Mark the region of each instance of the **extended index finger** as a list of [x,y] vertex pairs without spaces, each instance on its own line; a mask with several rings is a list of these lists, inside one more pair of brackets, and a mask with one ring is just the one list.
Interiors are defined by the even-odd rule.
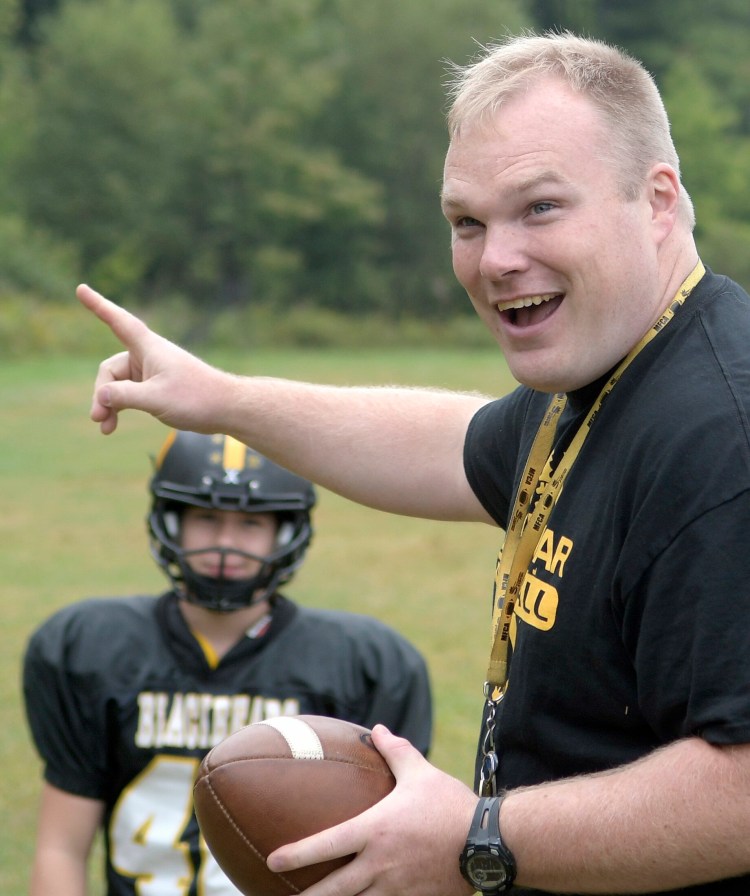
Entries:
[[76,290],[76,295],[80,302],[106,324],[125,347],[132,348],[147,329],[145,324],[125,309],[119,306],[85,284],[80,284]]

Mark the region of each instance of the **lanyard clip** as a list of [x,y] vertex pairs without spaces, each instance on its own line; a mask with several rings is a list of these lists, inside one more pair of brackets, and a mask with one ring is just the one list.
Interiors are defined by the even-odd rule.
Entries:
[[494,737],[494,731],[496,723],[496,710],[504,695],[503,689],[500,685],[485,681],[483,690],[486,702],[486,712],[483,735],[481,742],[482,757],[479,772],[478,792],[480,796],[495,796],[497,791],[496,774],[499,764],[499,759],[495,748]]

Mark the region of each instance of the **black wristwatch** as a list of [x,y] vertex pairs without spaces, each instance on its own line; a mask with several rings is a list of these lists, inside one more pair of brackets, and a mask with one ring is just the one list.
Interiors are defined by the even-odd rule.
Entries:
[[516,864],[512,853],[502,841],[499,824],[499,810],[502,797],[486,797],[479,800],[471,825],[466,843],[460,857],[460,870],[462,875],[477,891],[488,896],[499,896],[510,891],[516,875]]

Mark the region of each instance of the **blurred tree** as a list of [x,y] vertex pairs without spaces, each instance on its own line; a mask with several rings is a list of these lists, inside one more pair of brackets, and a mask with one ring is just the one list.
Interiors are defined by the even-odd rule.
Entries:
[[628,0],[627,4],[619,0],[530,0],[530,10],[536,26],[540,30],[563,29],[604,39],[623,47],[640,59],[657,75],[663,71],[669,60],[673,47],[678,45],[694,11],[695,0],[672,0],[668,3],[655,3],[651,0]]
[[[437,0],[379,0],[377,5],[341,0],[0,0],[1,82],[0,193],[16,246],[22,226],[48,245],[50,232],[65,248],[73,243],[88,277],[108,289],[156,298],[174,292],[215,307],[239,301],[314,303],[356,312],[381,311],[435,318],[470,309],[450,269],[449,232],[439,213],[438,194],[447,139],[443,115],[447,60],[465,64],[481,45],[526,26],[570,28],[617,43],[645,60],[663,90],[682,158],[684,178],[699,211],[698,237],[709,262],[743,280],[750,216],[747,137],[750,129],[750,9],[745,0],[714,0],[708,7],[693,0],[675,0],[667,6],[639,0],[624,4],[610,0]],[[22,50],[12,53],[2,31],[13,33]]]
[[176,29],[163,4],[139,0],[101,0],[95,4],[70,0],[59,14],[46,20],[44,45],[36,51],[36,78],[31,81],[27,102],[32,118],[25,154],[17,161],[16,177],[23,186],[26,211],[31,221],[76,244],[84,269],[119,287],[138,281],[148,260],[151,239],[159,235],[161,211],[175,183],[180,149],[174,102],[174,80],[182,70],[181,50]]
[[739,123],[741,116],[727,94],[717,89],[695,63],[691,54],[686,53],[675,57],[664,77],[664,98],[670,112],[673,136],[680,153],[682,179],[694,202],[697,216],[696,237],[699,249],[706,262],[717,270],[734,278],[746,287],[750,286],[750,211],[747,206],[750,193],[750,138],[740,132]]
[[78,244],[82,263],[92,280],[117,292],[143,290],[152,297],[176,291],[221,304],[252,298],[275,301],[310,301],[358,311],[405,309],[432,317],[466,306],[450,270],[447,229],[439,213],[438,192],[446,140],[442,109],[446,56],[464,62],[481,43],[522,22],[515,0],[494,4],[436,0],[427,16],[418,0],[384,0],[375,7],[350,0],[223,0],[222,4],[199,0],[66,0],[56,13],[40,4],[33,9],[39,37],[27,102],[15,114],[29,126],[26,151],[15,156],[14,180],[23,186],[24,207],[32,222]]
[[732,126],[733,131],[745,134],[750,134],[750,19],[750,4],[745,0],[713,0],[710,5],[699,7],[700,14],[689,16],[685,39],[682,46],[673,48],[673,56],[677,53],[688,56],[693,66],[697,66],[703,71],[723,102],[729,102],[736,112]]
[[589,34],[597,25],[598,8],[599,0],[530,0],[530,9],[536,28],[542,31],[565,29],[582,34]]
[[15,40],[22,45],[28,47],[34,46],[40,42],[42,37],[42,29],[45,18],[50,14],[58,11],[61,0],[20,0],[17,4],[18,8],[14,29],[12,33]]
[[750,4],[745,0],[714,0],[709,5],[690,0],[672,0],[668,5],[646,0],[631,0],[627,4],[614,0],[530,0],[537,28],[571,28],[618,44],[644,62],[660,86],[670,116],[676,144],[680,154],[683,180],[693,199],[697,214],[696,239],[707,262],[750,287],[750,101]]
[[18,26],[19,19],[21,12],[20,6],[22,0],[0,0],[0,43],[4,48],[13,35]]
[[[315,256],[314,240],[304,238],[325,228],[339,248],[335,262],[345,283],[356,278],[370,230],[382,218],[377,186],[340,163],[338,156],[316,133],[316,117],[341,77],[336,50],[341,38],[339,27],[326,13],[323,0],[286,0],[269,4],[242,0],[205,5],[185,52],[187,75],[179,83],[180,106],[184,111],[182,136],[184,151],[181,187],[168,208],[176,227],[189,224],[191,290],[211,294],[223,304],[251,297],[299,302],[324,292],[327,284]],[[185,260],[177,244],[166,254],[160,269],[148,272],[153,282],[178,283]]]
[[[516,0],[434,0],[427,6],[420,0],[381,0],[376,4],[363,4],[356,0],[335,0],[334,9],[344,28],[346,40],[342,49],[344,72],[321,123],[325,139],[340,150],[346,162],[383,186],[386,222],[377,234],[378,278],[383,281],[381,306],[396,316],[403,312],[431,318],[471,309],[451,271],[448,228],[439,211],[439,192],[447,140],[444,116],[447,60],[466,64],[482,44],[529,23]],[[330,257],[335,247],[326,233],[320,233],[321,252]],[[343,307],[356,308],[360,296],[356,293],[340,297]]]
[[0,133],[0,298],[10,297],[16,299],[37,295],[53,298],[68,294],[76,273],[75,250],[67,240],[61,240],[29,222],[23,213],[23,198],[26,185],[18,179],[15,163],[24,156],[34,124],[32,100],[26,75],[26,60],[15,52],[14,44],[23,14],[23,3],[19,0],[0,0],[0,119],[3,123]]
[[298,297],[297,272],[305,269],[304,248],[296,239],[299,231],[330,219],[332,228],[342,233],[369,227],[379,216],[376,188],[341,165],[333,152],[314,141],[313,118],[336,82],[335,59],[330,59],[330,24],[319,21],[317,0],[277,0],[272,4],[238,0],[192,7],[196,17],[189,30],[180,26],[166,0],[102,0],[96,3],[69,0],[58,16],[48,20],[44,47],[38,52],[33,115],[34,126],[25,155],[18,162],[18,175],[26,185],[26,208],[32,220],[67,238],[72,234],[91,280],[118,292],[145,288],[153,295],[180,291],[219,303],[272,293]]

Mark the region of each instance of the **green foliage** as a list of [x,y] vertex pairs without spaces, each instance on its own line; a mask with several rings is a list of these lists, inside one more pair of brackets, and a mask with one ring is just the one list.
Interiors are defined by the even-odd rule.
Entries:
[[20,216],[12,214],[0,215],[0,293],[21,290],[33,295],[57,300],[66,296],[74,279],[75,266],[73,249],[60,241],[56,241],[48,234],[36,230]]
[[673,135],[681,157],[682,179],[694,202],[697,217],[696,236],[699,250],[709,266],[747,286],[750,282],[750,209],[747,204],[750,193],[750,134],[743,132],[741,112],[707,72],[695,64],[692,52],[675,55],[664,75],[663,88],[665,102],[670,112]]
[[750,37],[750,8],[745,0],[715,0],[699,19],[690,17],[691,34],[690,50],[693,60],[700,59],[700,66],[725,102],[730,103],[736,113],[736,130],[746,135],[750,134],[750,55],[747,50]]
[[739,131],[740,114],[738,110],[695,64],[687,53],[674,58],[664,78],[664,91],[665,101],[671,109],[672,130],[676,144],[682,148],[681,159],[683,178],[699,209],[699,223],[704,230],[710,230],[714,221],[722,216],[748,216],[746,198],[750,190],[750,138]]
[[[337,93],[323,115],[322,126],[329,140],[339,147],[346,162],[383,186],[385,225],[374,234],[374,247],[383,279],[379,307],[396,317],[403,312],[433,317],[450,316],[464,307],[464,297],[451,271],[448,228],[439,211],[439,189],[447,141],[444,119],[446,60],[464,64],[476,53],[478,44],[528,23],[518,2],[457,2],[453,0],[433,0],[428,7],[416,0],[386,0],[364,4],[356,0],[335,0],[336,13],[345,27],[346,43],[342,49],[344,72]],[[362,309],[362,293],[340,281],[332,285],[330,303],[357,313]],[[321,234],[329,269],[335,276],[337,252],[335,236]]]
[[438,187],[445,146],[441,85],[444,56],[465,60],[477,41],[521,22],[516,0],[506,0],[493,6],[439,0],[428,17],[417,0],[364,6],[351,0],[226,0],[220,4],[194,0],[64,0],[58,4],[27,6],[23,47],[5,112],[16,146],[0,147],[0,168],[9,172],[9,197],[33,223],[75,246],[86,279],[121,299],[155,302],[180,292],[199,308],[230,307],[236,303],[313,304],[358,314],[450,316],[466,306],[450,270],[446,228],[439,214]]
[[745,0],[717,0],[709,4],[698,4],[693,0],[673,0],[669,3],[655,4],[650,0],[631,0],[627,4],[614,0],[532,0],[531,7],[539,28],[571,28],[616,43],[644,61],[659,83],[671,121],[674,139],[680,156],[683,181],[693,200],[697,213],[696,241],[706,264],[742,283],[747,288],[750,283],[750,56],[746,50],[750,41],[750,7]]
[[[270,5],[234,0],[193,9],[197,21],[191,31],[180,28],[167,3],[148,0],[103,0],[94,4],[71,0],[48,26],[44,48],[37,60],[35,128],[24,156],[17,161],[19,177],[29,185],[25,197],[28,215],[62,236],[73,232],[88,279],[116,294],[181,290],[195,299],[207,293],[221,304],[272,292],[277,271],[262,264],[272,253],[306,252],[301,233],[329,221],[334,234],[365,230],[380,218],[375,185],[340,164],[332,148],[314,145],[314,118],[336,83],[336,62],[329,52],[335,27],[320,21],[317,0],[280,0]],[[286,268],[286,299],[295,292],[295,266]]]
[[[300,305],[283,314],[271,304],[226,307],[209,315],[201,308],[177,295],[172,295],[147,308],[130,306],[132,310],[158,331],[194,350],[233,351],[292,348],[338,348],[347,351],[392,347],[491,349],[496,346],[484,326],[475,315],[428,321],[413,317],[403,317],[395,327],[392,319],[381,313],[354,316],[313,305]],[[38,354],[64,356],[95,355],[105,356],[119,350],[120,346],[109,332],[93,316],[82,313],[80,306],[71,298],[66,303],[43,301],[30,292],[10,292],[4,296],[0,288],[0,355],[6,358],[27,358]]]
[[81,308],[72,301],[65,304],[54,302],[40,301],[35,295],[27,293],[11,293],[0,297],[0,355],[7,360],[42,355],[62,355],[99,354],[103,356],[118,351],[118,345],[96,320],[81,314]]
[[561,28],[584,34],[589,33],[597,20],[597,0],[530,0],[530,7],[536,26],[540,31],[555,30]]
[[21,13],[21,4],[20,0],[0,0],[0,44],[7,45],[14,33],[18,25]]
[[[181,55],[176,30],[164,6],[143,0],[103,0],[94,4],[72,0],[61,15],[48,23],[47,39],[38,56],[34,98],[34,130],[23,158],[18,161],[18,176],[26,186],[25,199],[28,215],[64,239],[74,240],[83,266],[94,278],[101,264],[107,274],[108,254],[125,252],[136,269],[127,277],[135,282],[146,259],[150,240],[158,237],[161,209],[175,182],[179,149],[171,87]],[[107,288],[122,289],[126,284],[102,276]],[[104,22],[118,22],[118,28],[104,27]]]
[[[438,197],[446,139],[443,115],[446,60],[465,63],[481,44],[525,26],[571,28],[620,44],[644,60],[664,91],[682,161],[684,178],[698,211],[697,240],[707,263],[749,283],[750,110],[750,8],[744,0],[618,3],[612,0],[433,0],[427,13],[423,0],[272,0],[0,0],[0,237],[0,297],[62,301],[59,284],[85,279],[122,302],[155,312],[178,297],[191,339],[216,328],[230,335],[232,315],[276,321],[278,332],[303,334],[326,344],[344,337],[338,314],[362,318],[353,334],[387,318],[405,330],[411,321],[446,322],[472,314],[450,268],[449,232],[439,212]],[[310,308],[334,313],[316,318]]]

